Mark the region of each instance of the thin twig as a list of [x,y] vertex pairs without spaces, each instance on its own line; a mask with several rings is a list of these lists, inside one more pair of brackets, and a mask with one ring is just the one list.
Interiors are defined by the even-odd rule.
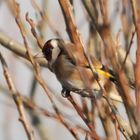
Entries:
[[108,10],[107,5],[108,5],[108,1],[104,0],[99,0],[100,6],[100,10],[102,15],[103,23],[104,25],[108,25],[109,21],[108,15],[108,11],[106,10]]
[[[2,32],[0,32],[0,44],[4,47],[10,50],[19,56],[24,58],[28,60],[29,60],[29,59],[26,53],[26,49],[23,47],[25,46],[19,43],[15,40],[10,37],[4,33]],[[36,58],[37,62],[41,65],[47,67],[47,62],[45,58]],[[33,51],[31,52],[34,57],[35,55],[35,51]]]
[[[116,50],[117,45],[116,45],[111,32],[109,24],[106,26],[101,26],[98,28],[99,26],[95,26],[97,30],[103,41],[105,47],[106,57],[112,66],[115,71],[118,75],[118,84],[117,84],[119,91],[120,95],[121,95],[124,102],[125,107],[130,123],[133,130],[135,131],[134,125],[135,126],[140,122],[136,116],[135,107],[135,105],[129,94],[129,89],[128,85],[129,85],[128,81],[123,70],[120,70],[120,65],[116,56]],[[93,23],[94,25],[96,20],[92,19],[91,13],[87,10],[88,13],[91,18]],[[107,53],[110,52],[112,53]]]
[[31,31],[34,36],[36,39],[38,46],[42,49],[44,43],[43,42],[42,38],[37,34],[36,30],[36,26],[32,19],[28,18],[28,13],[26,13],[26,20],[27,20],[31,27]]
[[[139,6],[140,2],[137,0],[131,0],[131,4],[132,8],[133,19],[135,26],[137,37],[137,44],[136,59],[135,71],[135,75],[136,91],[136,97],[137,109],[139,121],[140,122],[140,80],[139,76],[140,68],[140,17]],[[140,128],[140,124],[139,125],[139,130]]]
[[96,140],[100,140],[100,138],[96,132],[94,127],[93,127],[92,123],[88,121],[88,120],[84,115],[81,109],[80,108],[75,102],[71,95],[70,94],[67,98],[71,103],[76,110],[79,115],[88,127],[92,132],[92,137]]
[[32,3],[35,10],[38,11],[42,19],[42,21],[46,23],[47,25],[48,23],[48,25],[54,34],[61,38],[61,35],[57,28],[56,29],[55,25],[47,14],[47,12],[38,4],[36,0],[32,0]]
[[[41,76],[40,68],[39,64],[35,61],[30,51],[30,49],[26,38],[26,34],[24,29],[24,27],[20,19],[19,13],[20,13],[19,5],[16,4],[17,8],[16,6],[18,12],[16,17],[16,21],[19,27],[22,37],[23,38],[25,47],[26,47],[27,55],[30,61],[34,68],[35,72],[35,76],[38,81],[43,88],[47,94],[57,115],[57,116],[61,122],[69,131],[74,137],[77,140],[79,140],[79,137],[76,131],[72,128],[70,128],[66,121],[64,119],[63,115],[59,111],[52,98],[52,93],[50,92],[43,79]],[[28,21],[32,28],[32,32],[35,37],[37,41],[39,46],[41,47],[41,39],[35,31],[35,26],[33,20],[28,17],[28,14],[26,14],[26,20]]]
[[118,125],[116,120],[115,122],[115,129],[117,140],[120,140],[120,138],[118,130]]
[[124,60],[123,65],[122,63],[123,68],[125,64],[130,51],[131,47],[132,46],[135,33],[135,32],[136,31],[132,32],[132,34],[130,42],[128,47],[127,50]]
[[8,69],[8,67],[4,58],[0,52],[0,57],[2,65],[5,78],[9,88],[10,92],[17,107],[17,109],[19,113],[20,118],[19,119],[21,122],[24,128],[26,133],[29,140],[34,140],[33,130],[32,129],[27,119],[23,104],[23,102],[19,92],[17,90],[14,84]]
[[122,117],[119,113],[116,107],[111,100],[110,101],[107,97],[103,96],[107,102],[111,109],[113,117],[112,115],[111,117],[113,121],[113,123],[116,123],[117,120],[117,124],[119,129],[125,137],[127,140],[130,140],[133,134],[130,126]]

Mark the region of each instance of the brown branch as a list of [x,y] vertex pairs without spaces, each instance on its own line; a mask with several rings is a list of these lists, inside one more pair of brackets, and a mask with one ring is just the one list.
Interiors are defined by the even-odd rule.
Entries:
[[44,24],[48,24],[48,25],[54,34],[61,38],[61,35],[57,28],[56,29],[55,25],[49,17],[46,11],[38,4],[36,0],[33,0],[31,1],[33,6],[36,11],[38,11],[42,19],[41,18],[41,23],[44,22]]
[[136,59],[135,71],[135,75],[136,91],[136,97],[137,109],[139,120],[140,122],[140,80],[139,76],[140,70],[140,14],[139,7],[140,3],[139,0],[131,0],[131,4],[132,8],[133,18],[135,26],[137,37],[137,44]]
[[131,17],[130,12],[130,5],[128,1],[129,0],[122,0],[122,8],[121,17],[122,27],[124,36],[125,46],[124,44],[126,50],[127,49],[129,48],[126,48],[130,45],[128,44],[129,42],[128,43],[129,39],[129,34],[131,30],[132,22],[133,21],[129,19],[131,18],[130,15]]
[[79,115],[88,127],[91,131],[92,133],[92,137],[96,140],[100,140],[100,138],[96,132],[94,127],[93,126],[91,122],[89,122],[89,121],[84,115],[81,109],[75,102],[71,95],[70,94],[67,98],[71,103],[76,110]]
[[24,108],[22,99],[14,84],[8,69],[8,67],[4,58],[0,52],[0,57],[2,65],[5,78],[9,88],[10,92],[17,107],[17,109],[19,113],[20,118],[19,119],[21,122],[24,128],[26,133],[29,140],[34,140],[34,137],[33,132],[29,123],[27,119],[26,114]]
[[130,42],[128,48],[127,46],[127,51],[123,62],[122,65],[124,67],[127,59],[130,52],[131,46],[132,46],[135,33],[135,32],[136,31],[132,32],[132,34]]
[[55,104],[55,103],[52,98],[52,94],[46,85],[44,80],[42,78],[40,74],[39,65],[35,64],[38,66],[34,66],[35,70],[36,78],[44,90],[45,92],[48,96],[50,100],[55,111],[57,115],[57,116],[63,125],[69,130],[76,140],[79,140],[79,137],[77,133],[74,129],[70,128],[68,124],[66,122],[63,116],[59,111],[59,110]]
[[[29,59],[26,53],[26,50],[23,45],[14,40],[10,37],[4,33],[2,32],[0,32],[0,44],[4,47],[10,50],[19,56],[24,58],[28,60],[29,60]],[[47,67],[47,62],[45,58],[36,58],[37,62],[41,65]],[[35,56],[35,52],[33,51],[32,50],[32,55]]]
[[115,129],[117,140],[120,140],[120,138],[118,130],[118,125],[116,120],[115,122]]
[[108,1],[104,0],[99,0],[100,6],[100,10],[102,15],[103,23],[104,25],[108,25],[109,21],[108,14],[108,10],[107,12],[108,8],[107,5],[108,7]]
[[[118,77],[118,82],[117,86],[119,90],[120,95],[121,95],[124,102],[125,108],[127,112],[128,117],[133,131],[135,131],[135,125],[136,127],[139,121],[136,115],[135,109],[135,105],[129,94],[129,84],[127,79],[123,70],[120,70],[121,67],[118,61],[118,59],[116,55],[116,50],[118,46],[113,38],[110,28],[110,24],[107,25],[99,26],[95,26],[99,34],[103,41],[105,48],[106,57],[108,61],[112,66],[115,72],[117,73]],[[87,11],[89,15],[92,20],[93,24],[95,24],[95,20],[91,18],[91,12],[90,14],[88,9]],[[112,53],[107,53],[110,52]]]
[[[75,59],[77,64],[81,63],[82,61],[86,61],[83,59],[86,59],[89,64],[90,67],[92,72],[93,72],[93,75],[96,75],[95,69],[93,65],[91,65],[89,57],[88,57],[84,51],[84,45],[81,37],[77,29],[75,20],[73,14],[72,8],[70,3],[69,0],[59,0],[60,5],[64,16],[67,30],[69,36],[71,41],[76,45],[77,50],[81,56],[80,58]],[[83,80],[85,85],[88,87],[88,85],[85,81],[87,80],[85,80],[86,78],[86,74],[82,72],[82,71],[80,68],[78,69],[81,75],[82,79]],[[98,83],[98,79],[97,82],[99,85],[100,87],[99,81]]]
[[77,133],[74,129],[70,128],[68,124],[66,122],[62,114],[62,113],[59,112],[59,110],[55,104],[55,103],[52,98],[52,94],[45,83],[45,82],[42,78],[40,74],[39,65],[37,64],[34,66],[35,70],[35,74],[36,78],[42,87],[49,98],[55,111],[57,115],[57,116],[63,125],[69,130],[76,140],[79,140],[79,137]]
[[77,29],[75,20],[73,16],[72,7],[69,1],[70,0],[59,0],[60,5],[63,12],[63,14],[65,19],[66,25],[66,29],[69,35],[70,39],[73,43],[77,45],[77,48],[78,46],[81,51],[84,47],[83,42]]
[[[25,29],[21,21],[20,16],[20,8],[18,4],[15,4],[16,15],[15,19],[17,24],[19,27],[23,40],[27,51],[26,52],[29,59],[33,64],[33,61],[31,55],[27,52],[29,52],[29,46],[26,38]],[[41,131],[40,127],[43,128],[42,126],[44,125],[39,125],[39,123],[32,123],[38,128],[39,132],[43,132],[41,134],[42,137],[46,137],[47,135],[44,134],[43,131]],[[38,121],[36,122],[40,122],[39,119],[40,118],[36,115],[35,112],[30,111],[30,117],[32,114],[32,121],[35,122],[33,121],[36,117],[37,120],[37,116],[38,117]],[[36,80],[35,82],[37,82]]]
[[[81,56],[81,57],[76,59],[76,63],[79,64],[83,59],[83,61],[87,61],[91,70],[93,74],[94,77],[95,75],[95,78],[101,90],[102,88],[100,82],[99,82],[97,77],[97,73],[94,67],[91,62],[89,55],[86,54],[84,50],[84,45],[81,37],[77,29],[75,20],[73,14],[71,5],[69,1],[70,0],[59,0],[60,5],[63,12],[63,13],[65,20],[68,34],[72,42],[76,45],[77,49],[77,50]],[[85,73],[82,73],[81,69],[79,68],[80,73],[85,85],[88,87],[88,85],[85,81],[86,77],[87,77]]]
[[[93,6],[92,8],[93,4],[95,7],[95,1],[93,2],[92,2],[88,0],[82,0],[82,2],[90,17],[92,21],[92,27],[97,28],[98,28],[98,15],[96,15],[97,13],[97,8],[95,13],[94,11],[93,13]],[[96,13],[95,15],[93,14]],[[98,1],[96,1],[96,2],[97,2]],[[95,8],[94,7],[94,9],[95,9]],[[99,14],[99,13],[98,12],[98,14]]]
[[[35,72],[35,76],[38,81],[43,88],[47,94],[50,100],[57,115],[57,116],[61,122],[69,131],[74,137],[77,140],[79,140],[79,137],[76,131],[72,128],[70,128],[66,121],[64,119],[63,115],[59,111],[56,105],[55,104],[54,100],[53,102],[52,94],[49,90],[44,81],[42,77],[41,78],[40,68],[39,64],[35,61],[30,51],[30,50],[26,37],[26,33],[24,31],[24,27],[20,19],[19,13],[20,13],[19,5],[17,3],[16,6],[18,12],[16,17],[16,21],[19,27],[24,43],[25,47],[26,47],[27,55],[28,56],[30,61],[34,68]],[[35,31],[35,27],[33,21],[33,20],[28,17],[28,14],[26,14],[26,19],[29,23],[31,25],[32,29],[31,29],[33,34],[37,40],[39,46],[41,47],[41,43],[43,42],[40,42],[40,38]]]
[[[25,108],[33,111],[39,113],[37,114],[41,114],[52,119],[54,119],[61,123],[58,117],[53,111],[51,112],[46,109],[48,108],[45,108],[45,109],[37,105],[33,100],[26,96],[22,95],[20,95],[20,97],[22,100]],[[76,124],[75,125],[74,127],[73,125],[74,121],[73,120],[69,120],[72,122],[66,124],[70,125],[68,126],[74,129],[73,130],[75,129],[75,131],[79,130],[83,133],[85,134],[85,132],[90,134],[90,133],[87,129],[82,126],[80,126]],[[7,95],[5,96],[9,97],[9,90],[5,87],[0,85],[0,90],[3,91],[4,91],[4,93],[7,93],[3,95]],[[74,117],[74,116],[67,114],[63,112],[62,115],[63,113],[65,117],[70,118]],[[7,105],[14,108],[15,107],[10,105],[12,104],[9,104]],[[5,105],[5,102],[4,103]]]
[[31,27],[31,31],[33,35],[36,39],[37,43],[40,48],[41,50],[44,44],[42,38],[37,34],[36,30],[36,26],[32,19],[31,20],[28,16],[28,13],[26,13],[26,19],[30,25]]
[[128,122],[127,123],[119,113],[116,106],[112,103],[114,102],[111,102],[108,98],[104,97],[108,103],[108,104],[110,107],[112,112],[111,113],[111,118],[115,126],[116,126],[116,122],[118,127],[117,129],[119,129],[127,140],[130,140],[133,134],[130,126]]
[[[76,128],[72,128],[72,126],[68,123],[65,121],[63,116],[59,111],[55,114],[56,113],[51,113],[47,110],[43,108],[38,106],[30,99],[24,96],[23,100],[24,98],[24,104],[29,108],[40,113],[41,113],[47,117],[49,117],[55,119],[63,124],[71,133],[75,138],[76,140],[80,140],[80,139],[76,131],[78,130]],[[81,130],[84,130],[82,127]]]

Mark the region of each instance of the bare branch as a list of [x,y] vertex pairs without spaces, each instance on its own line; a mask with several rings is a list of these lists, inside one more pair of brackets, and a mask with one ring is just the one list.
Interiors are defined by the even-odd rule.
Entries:
[[[137,37],[137,44],[136,59],[135,71],[135,75],[136,91],[136,96],[137,108],[139,119],[140,122],[140,80],[139,76],[140,68],[140,24],[139,20],[140,22],[140,17],[139,4],[140,4],[139,0],[131,0],[132,11],[133,13],[133,18],[135,26]],[[140,125],[139,126],[140,128]]]
[[26,133],[29,140],[34,140],[34,137],[32,129],[27,119],[23,104],[23,102],[19,92],[17,90],[14,84],[8,69],[8,67],[4,58],[0,52],[0,57],[2,65],[5,78],[9,88],[10,92],[17,107],[19,114],[20,118],[19,119],[21,122],[24,128]]
[[[28,60],[29,60],[29,59],[26,53],[26,50],[23,45],[14,40],[4,33],[2,32],[0,32],[0,44],[6,48],[10,50],[19,56],[24,58]],[[37,62],[41,65],[47,67],[47,62],[45,58],[36,58]],[[33,56],[35,56],[35,52],[33,51],[31,52]]]

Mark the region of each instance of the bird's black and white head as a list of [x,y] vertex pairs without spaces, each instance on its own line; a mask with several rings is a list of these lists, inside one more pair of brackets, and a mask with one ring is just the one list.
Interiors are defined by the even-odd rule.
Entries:
[[61,45],[63,44],[63,40],[61,39],[50,39],[52,40],[48,40],[44,45],[42,51],[46,59],[47,59],[49,64],[52,65],[54,63],[61,52]]

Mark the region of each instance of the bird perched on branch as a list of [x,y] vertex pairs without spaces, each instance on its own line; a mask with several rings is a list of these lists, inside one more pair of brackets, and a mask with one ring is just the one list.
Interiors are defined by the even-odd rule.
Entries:
[[102,85],[104,87],[109,80],[109,82],[113,80],[114,82],[115,78],[110,72],[104,70],[104,68],[102,64],[94,58],[91,59],[95,72],[94,74],[93,71],[92,71],[88,61],[82,49],[79,49],[75,44],[67,42],[65,42],[61,39],[51,39],[46,42],[43,47],[42,51],[45,57],[48,61],[48,68],[54,73],[61,84],[63,89],[63,91],[67,91],[69,92],[71,91],[76,92],[82,95],[82,96],[86,95],[87,96],[94,96],[93,94],[95,93],[100,94],[101,89]]

